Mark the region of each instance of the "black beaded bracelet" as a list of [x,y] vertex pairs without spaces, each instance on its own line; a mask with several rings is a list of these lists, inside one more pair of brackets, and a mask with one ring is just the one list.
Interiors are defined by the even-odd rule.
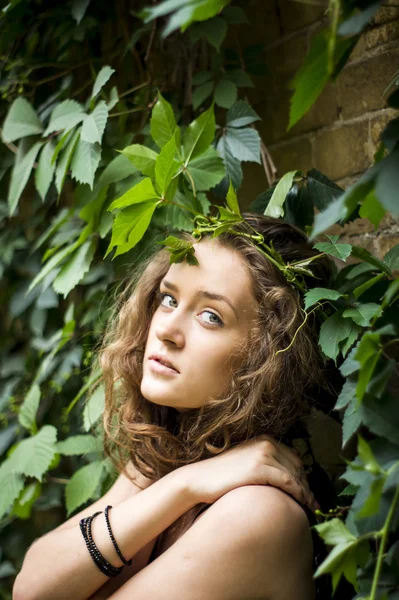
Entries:
[[122,571],[123,567],[115,567],[108,562],[103,556],[94,542],[91,529],[92,525],[92,522],[97,515],[101,514],[102,511],[98,511],[91,516],[81,519],[79,523],[81,531],[91,558],[101,572],[109,577],[115,577]]
[[105,508],[104,515],[105,513],[105,519],[108,531],[114,547],[116,552],[118,556],[124,564],[124,565],[129,566],[132,564],[132,559],[128,560],[126,560],[122,554],[113,534],[110,523],[109,518],[109,511],[112,507],[113,506],[109,505]]

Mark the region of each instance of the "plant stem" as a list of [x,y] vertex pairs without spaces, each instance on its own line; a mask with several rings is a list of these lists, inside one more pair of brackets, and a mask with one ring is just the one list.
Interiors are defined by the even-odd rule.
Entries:
[[390,526],[396,507],[396,505],[399,499],[399,485],[398,485],[389,511],[385,522],[383,527],[381,531],[381,542],[378,554],[377,563],[376,568],[374,574],[371,592],[369,600],[376,600],[377,594],[378,584],[382,568],[383,560]]

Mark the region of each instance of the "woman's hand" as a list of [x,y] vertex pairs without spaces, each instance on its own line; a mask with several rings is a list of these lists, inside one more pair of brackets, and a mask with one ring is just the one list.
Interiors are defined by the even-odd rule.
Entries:
[[302,461],[296,452],[270,436],[265,434],[243,443],[215,457],[181,467],[181,472],[184,477],[190,491],[198,503],[213,503],[226,493],[238,487],[248,485],[269,485],[279,488],[292,496],[300,503],[307,506],[314,511],[318,506],[308,484]]

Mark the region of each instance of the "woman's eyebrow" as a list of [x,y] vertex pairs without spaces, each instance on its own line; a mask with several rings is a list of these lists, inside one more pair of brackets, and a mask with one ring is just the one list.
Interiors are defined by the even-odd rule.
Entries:
[[[235,314],[237,319],[239,320],[239,316],[235,307],[226,296],[216,293],[211,292],[204,290],[198,290],[197,294],[198,296],[207,298],[220,301],[223,301],[228,304]],[[166,287],[172,290],[177,292],[179,291],[178,287],[174,284],[164,279],[161,283]]]

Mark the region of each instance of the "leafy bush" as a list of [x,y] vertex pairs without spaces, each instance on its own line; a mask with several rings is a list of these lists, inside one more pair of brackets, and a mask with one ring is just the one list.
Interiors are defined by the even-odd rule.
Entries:
[[[1,420],[0,512],[2,537],[0,573],[4,598],[11,598],[11,582],[31,541],[106,491],[116,476],[109,461],[103,457],[101,424],[104,396],[97,372],[91,370],[92,352],[98,342],[120,281],[169,234],[193,229],[193,215],[209,215],[210,203],[224,199],[230,182],[237,191],[242,183],[242,161],[262,162],[262,142],[256,127],[259,117],[241,94],[264,68],[259,47],[244,48],[240,56],[224,44],[228,28],[238,29],[247,19],[243,9],[224,0],[189,0],[158,3],[133,14],[118,4],[75,0],[48,8],[42,0],[13,0],[3,11],[1,40],[3,120],[0,175],[8,201],[0,201],[2,298],[8,308],[3,335],[0,400]],[[304,309],[324,315],[319,340],[322,354],[337,365],[345,380],[335,408],[342,417],[344,447],[354,435],[358,435],[358,452],[342,476],[347,482],[341,504],[316,528],[331,550],[317,574],[331,573],[335,589],[343,574],[360,597],[395,599],[399,583],[398,552],[399,480],[399,415],[394,385],[398,342],[399,244],[380,259],[361,247],[339,242],[339,237],[325,234],[332,224],[366,216],[377,228],[386,211],[399,216],[398,118],[387,125],[373,166],[346,192],[317,171],[287,173],[253,202],[252,210],[280,217],[305,229],[314,239],[318,250],[344,262],[355,259],[338,271],[330,289],[316,288],[305,294]],[[330,26],[313,39],[307,59],[296,75],[289,126],[293,126],[311,106],[329,79],[337,75],[381,2],[330,1]],[[178,70],[187,55],[188,80]],[[399,107],[396,90],[388,98],[389,106]]]

